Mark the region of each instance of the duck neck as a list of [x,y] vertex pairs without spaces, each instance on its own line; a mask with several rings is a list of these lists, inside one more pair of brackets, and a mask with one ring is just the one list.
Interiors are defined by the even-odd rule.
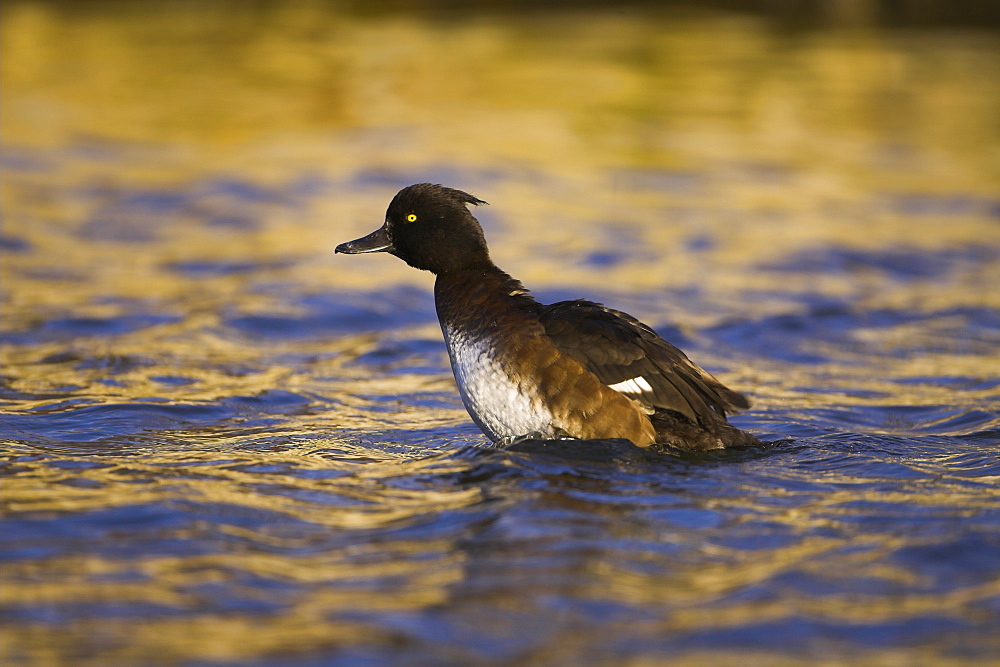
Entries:
[[435,300],[438,316],[443,328],[450,327],[479,332],[487,336],[498,335],[508,326],[520,327],[522,332],[541,327],[537,319],[538,303],[520,282],[492,264],[488,263],[454,271],[438,274],[435,284]]

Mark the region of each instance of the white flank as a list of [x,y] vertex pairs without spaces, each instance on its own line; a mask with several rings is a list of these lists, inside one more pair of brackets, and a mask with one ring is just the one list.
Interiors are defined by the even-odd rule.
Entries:
[[523,393],[504,371],[487,341],[466,336],[442,326],[443,331],[457,385],[464,404],[476,424],[495,442],[532,433],[552,434],[552,415],[538,399],[534,400]]
[[652,393],[653,389],[649,383],[642,377],[638,376],[621,382],[614,385],[609,385],[609,388],[625,394],[642,394],[647,392]]

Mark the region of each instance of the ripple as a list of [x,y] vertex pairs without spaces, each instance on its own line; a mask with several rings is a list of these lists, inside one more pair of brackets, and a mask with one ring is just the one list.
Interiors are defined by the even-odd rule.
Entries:
[[294,264],[290,261],[253,262],[245,261],[187,260],[165,264],[164,269],[195,279],[208,277],[237,275],[285,269]]
[[[988,32],[864,30],[863,44],[817,26],[806,38],[761,14],[757,18],[557,9],[542,16],[503,12],[444,22],[373,8],[361,18],[312,3],[262,3],[247,13],[216,3],[188,3],[182,12],[71,12],[49,11],[42,2],[4,4],[5,101],[3,274],[0,334],[0,564],[4,662],[81,665],[630,664],[992,664],[1000,651],[998,335],[995,157],[997,43]],[[396,187],[425,180],[468,189],[495,204],[477,209],[497,258],[548,302],[585,296],[638,315],[755,403],[732,421],[769,440],[759,448],[709,453],[648,452],[621,441],[528,441],[492,448],[460,404],[438,329],[428,277],[389,257],[336,263],[328,252],[353,229],[379,219]],[[901,122],[872,122],[872,101],[899,100],[914,111]],[[904,77],[846,76],[839,62],[861,73],[906,72]]]
[[36,322],[26,329],[17,331],[7,331],[0,333],[0,342],[11,345],[23,345],[54,341],[68,341],[88,337],[111,337],[180,321],[180,316],[155,313],[133,313],[107,317],[81,316],[57,317]]
[[926,249],[902,247],[888,249],[870,250],[837,246],[799,251],[778,263],[766,264],[763,269],[800,274],[817,273],[852,273],[873,270],[882,272],[897,280],[919,280],[940,279],[958,271],[967,272],[973,267],[985,267],[1000,260],[1000,246],[980,245],[971,245],[930,251]]
[[91,404],[80,399],[44,404],[19,413],[8,414],[0,431],[0,436],[47,445],[58,443],[77,444],[115,440],[125,442],[123,436],[149,435],[159,433],[167,434],[236,423],[240,424],[244,430],[251,426],[261,427],[270,424],[269,418],[308,413],[317,405],[317,399],[275,389],[253,396],[230,397],[214,403],[172,403],[162,399],[128,403]]
[[435,321],[432,299],[428,291],[406,286],[400,286],[377,292],[360,292],[305,295],[286,300],[292,306],[304,311],[303,315],[246,314],[231,311],[223,314],[224,324],[242,334],[254,338],[297,339],[328,337],[346,333],[389,330]]

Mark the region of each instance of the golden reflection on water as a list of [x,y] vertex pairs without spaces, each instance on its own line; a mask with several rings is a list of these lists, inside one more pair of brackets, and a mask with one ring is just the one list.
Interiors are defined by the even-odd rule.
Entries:
[[[990,33],[835,31],[782,35],[763,20],[733,15],[681,16],[633,10],[517,15],[467,14],[444,20],[389,13],[362,18],[323,9],[319,3],[267,3],[253,7],[156,3],[115,12],[15,0],[4,4],[2,28],[5,125],[9,139],[60,146],[80,135],[200,146],[295,138],[295,133],[421,127],[429,153],[400,152],[389,138],[371,160],[416,165],[449,158],[480,163],[506,159],[561,166],[668,165],[686,162],[685,152],[702,159],[747,159],[810,162],[818,157],[850,164],[872,159],[870,142],[917,144],[929,151],[950,151],[963,157],[938,169],[963,169],[971,187],[995,184],[1000,162],[996,151],[1000,102],[996,36]],[[324,165],[357,168],[357,156],[333,152],[322,155]]]
[[[314,546],[343,530],[376,530],[406,523],[406,519],[475,505],[482,498],[478,488],[446,490],[393,488],[384,484],[400,472],[398,462],[369,462],[352,470],[348,484],[282,475],[283,488],[261,493],[261,475],[241,470],[262,466],[330,471],[332,461],[310,453],[289,450],[278,454],[240,454],[220,464],[217,450],[112,461],[106,467],[70,470],[27,464],[35,473],[22,472],[5,483],[4,498],[7,512],[54,513],[160,502],[170,497],[218,508],[268,511],[311,524],[304,536],[290,538],[279,526],[276,536],[224,523],[217,527],[222,537],[251,545],[255,548],[184,557],[147,555],[140,560],[66,556],[55,559],[28,560],[5,566],[2,597],[5,605],[88,604],[142,604],[194,610],[205,604],[198,587],[252,576],[303,588],[287,611],[262,623],[246,618],[212,614],[138,622],[76,619],[71,626],[21,625],[16,638],[7,648],[8,657],[27,650],[39,663],[58,662],[75,643],[93,647],[93,632],[103,637],[108,649],[84,664],[125,664],[148,661],[152,655],[164,663],[196,656],[204,660],[238,660],[277,652],[310,650],[377,639],[377,630],[369,625],[327,620],[339,610],[402,611],[423,609],[448,599],[448,587],[461,579],[463,555],[450,540],[416,539],[411,543],[398,538],[389,544],[360,542],[333,549]],[[429,467],[446,474],[450,466],[434,458],[406,463],[408,475]],[[324,504],[294,499],[292,492],[326,491]],[[73,489],[59,484],[84,478],[97,486]],[[267,601],[266,591],[235,586],[241,593]],[[358,504],[352,509],[329,492],[331,486]],[[384,593],[372,588],[370,581],[385,580]],[[195,523],[175,536],[203,529]],[[328,446],[349,449],[350,444],[330,442]],[[303,551],[290,559],[287,549]],[[268,556],[269,545],[280,551]]]
[[[323,456],[323,447],[346,447],[332,440],[309,448],[256,455],[243,451],[220,463],[218,451],[163,454],[154,458],[110,459],[104,467],[53,470],[46,462],[22,464],[32,471],[13,477],[3,491],[8,511],[51,513],[158,502],[165,497],[205,504],[222,523],[191,524],[166,533],[191,539],[206,528],[247,549],[179,556],[147,554],[140,559],[87,556],[61,556],[6,564],[2,597],[5,605],[136,604],[195,610],[207,605],[202,588],[224,585],[228,594],[268,602],[268,594],[247,578],[257,578],[296,588],[280,612],[263,619],[216,612],[111,623],[81,616],[68,625],[21,624],[15,645],[43,664],[60,662],[67,646],[95,647],[93,633],[102,636],[100,653],[80,656],[81,664],[127,664],[151,660],[166,663],[190,658],[235,661],[336,647],[394,641],[392,629],[349,617],[360,612],[408,614],[462,602],[455,597],[482,555],[458,537],[395,538],[390,543],[336,540],[339,530],[379,530],[416,516],[471,508],[484,501],[477,487],[409,490],[392,486],[392,478],[421,472],[444,474],[461,471],[468,464],[439,457],[345,465]],[[604,513],[613,526],[607,543],[576,564],[581,571],[570,595],[655,609],[668,605],[671,612],[617,629],[639,637],[758,624],[798,617],[834,623],[897,623],[942,614],[962,617],[1000,593],[997,581],[940,592],[908,571],[881,562],[914,541],[907,535],[857,535],[849,544],[839,537],[806,537],[781,549],[767,550],[765,558],[733,560],[739,549],[710,543],[663,566],[663,554],[649,547],[685,538],[678,532],[656,534],[629,526],[643,498],[627,508],[611,508],[574,497],[568,485],[549,507]],[[784,523],[794,534],[837,523],[838,508],[859,502],[850,485],[866,482],[832,472],[823,481],[845,487],[806,504],[775,512],[774,499],[758,488],[759,506],[747,501],[754,497],[703,499],[703,509],[728,517],[766,515],[771,526]],[[784,572],[805,572],[829,582],[869,577],[881,585],[916,589],[903,597],[866,592],[808,595],[793,591],[784,597],[734,602],[727,597],[770,580]],[[940,487],[933,493],[865,493],[868,501],[972,517],[995,504],[988,496]],[[278,522],[264,532],[225,522],[227,506],[239,516],[250,510],[267,511],[310,526],[287,531]],[[297,475],[281,474],[280,489],[264,491],[257,467],[343,472],[342,478],[310,479]],[[494,603],[514,614],[531,609],[515,588],[481,593],[472,603]],[[529,559],[559,553],[558,534],[520,543]],[[91,481],[104,487],[47,493],[70,479]],[[359,503],[353,508],[335,499],[339,493]],[[616,534],[633,543],[627,547],[615,544]],[[892,650],[875,656],[892,663]],[[856,513],[847,509],[843,518],[855,521]],[[66,460],[93,463],[91,456]]]
[[[308,308],[287,295],[318,295],[414,285],[427,292],[431,279],[387,257],[333,258],[332,247],[378,226],[397,174],[448,176],[494,204],[482,213],[497,262],[534,288],[654,294],[698,286],[693,303],[641,302],[630,311],[652,322],[675,322],[684,332],[793,312],[796,294],[816,293],[866,312],[884,309],[920,314],[964,308],[1000,309],[1000,266],[979,263],[945,279],[899,283],[879,270],[777,271],[762,268],[802,252],[832,246],[873,251],[904,246],[920,253],[998,244],[995,206],[1000,177],[1000,38],[989,32],[834,30],[785,33],[749,15],[645,13],[635,9],[520,15],[471,13],[442,20],[414,14],[351,15],[314,3],[114,5],[115,9],[8,0],[0,8],[0,118],[4,149],[41,160],[42,168],[11,170],[0,183],[5,233],[29,243],[34,252],[6,256],[0,269],[4,330],[22,332],[59,317],[114,323],[137,307],[164,317],[149,327],[69,340],[55,335],[0,349],[0,358],[24,413],[64,410],[58,395],[149,410],[144,425],[98,424],[47,444],[7,443],[9,453],[27,456],[3,482],[4,515],[52,517],[180,501],[203,504],[207,512],[274,513],[258,530],[213,515],[162,530],[175,541],[241,544],[205,554],[65,555],[5,562],[0,600],[13,607],[135,603],[189,613],[20,621],[0,651],[33,664],[168,664],[194,660],[240,661],[348,646],[391,645],[406,634],[363,613],[415,614],[468,603],[527,613],[522,589],[463,590],[491,560],[452,534],[384,535],[432,516],[472,513],[494,501],[479,484],[413,481],[468,473],[474,463],[441,455],[450,445],[432,434],[416,459],[412,448],[373,447],[332,433],[431,432],[469,423],[447,374],[404,369],[380,374],[351,362],[394,341],[440,340],[435,322],[411,322],[390,332],[324,329],[318,338],[252,340],[250,332],[235,333],[226,313],[309,318]],[[739,526],[762,516],[801,540],[760,553],[713,543],[692,546],[667,568],[642,568],[669,560],[656,547],[692,539],[691,534],[632,526],[637,510],[586,501],[565,488],[544,492],[545,508],[588,513],[639,546],[592,546],[564,594],[669,611],[605,630],[648,638],[701,627],[739,626],[799,616],[863,624],[941,614],[965,618],[999,595],[996,582],[900,595],[794,594],[742,603],[726,596],[793,570],[843,580],[864,575],[896,590],[928,583],[912,570],[882,561],[912,542],[906,533],[821,536],[850,522],[858,485],[884,481],[807,469],[781,480],[829,484],[829,491],[778,509],[785,487],[758,481],[737,498],[700,496],[690,502]],[[918,381],[928,377],[997,377],[1000,365],[988,341],[955,343],[956,317],[851,329],[845,341],[805,341],[802,350],[832,360],[803,365],[706,349],[701,360],[726,366],[724,380],[752,393],[757,410],[956,405],[991,410],[995,388]],[[915,474],[936,475],[932,490],[865,489],[864,499],[974,521],[996,502],[991,488],[971,490],[933,458],[905,463]],[[277,391],[312,397],[274,425],[245,402],[187,432],[179,411]],[[277,612],[223,613],[208,604],[213,584],[265,604],[268,590],[243,581],[255,576],[293,589]],[[165,213],[124,209],[121,202],[136,190],[181,192],[186,203]],[[228,174],[278,194],[244,201],[203,185]],[[194,260],[205,263],[250,262],[256,271],[189,276],[168,267]],[[538,539],[509,543],[544,561],[564,535],[540,519]],[[588,639],[570,623],[540,656],[569,659]],[[875,665],[942,659],[930,645],[900,654],[891,648],[867,655]],[[909,417],[887,412],[886,423],[850,424],[857,433],[914,433]],[[598,269],[578,258],[630,243],[629,260]],[[284,195],[303,173],[332,186],[313,198]],[[118,233],[151,235],[133,244],[87,231],[95,219]],[[351,530],[387,541],[325,542]],[[505,564],[512,584],[540,575]],[[205,225],[213,217],[247,218],[253,225]],[[916,214],[897,204],[896,196],[930,203]],[[761,664],[784,664],[781,654],[747,652]],[[435,400],[430,408],[395,398],[417,395]],[[734,660],[705,650],[701,659],[716,665]],[[444,368],[440,346],[426,365]]]

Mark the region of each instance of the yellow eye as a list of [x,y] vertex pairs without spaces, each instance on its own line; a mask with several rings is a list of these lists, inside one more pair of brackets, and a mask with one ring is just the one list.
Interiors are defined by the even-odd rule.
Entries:
[[411,223],[416,221],[418,216],[415,214],[411,213],[406,216],[406,220]]

